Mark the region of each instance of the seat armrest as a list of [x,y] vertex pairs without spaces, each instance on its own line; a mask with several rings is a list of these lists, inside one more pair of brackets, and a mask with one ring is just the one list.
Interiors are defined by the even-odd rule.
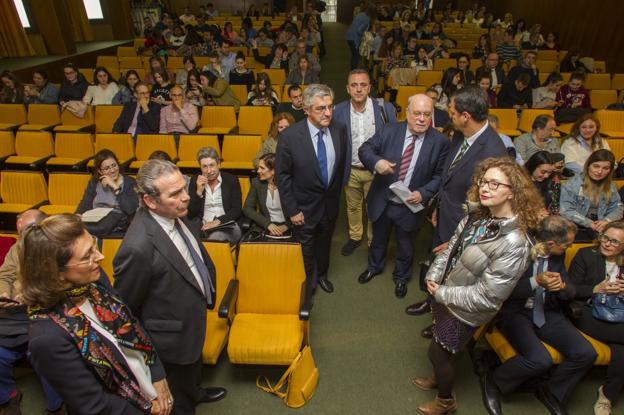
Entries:
[[218,310],[218,314],[220,318],[226,318],[231,321],[235,313],[234,310],[238,294],[239,281],[233,278],[229,283]]
[[307,290],[307,285],[305,279],[302,283],[301,288],[300,306],[299,315],[299,319],[302,321],[308,321],[310,316],[310,312],[312,308],[312,296],[311,290]]

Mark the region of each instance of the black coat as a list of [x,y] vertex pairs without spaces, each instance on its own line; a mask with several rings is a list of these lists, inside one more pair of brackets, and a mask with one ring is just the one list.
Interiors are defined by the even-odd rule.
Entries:
[[[150,101],[148,105],[149,111],[145,114],[141,108],[137,117],[137,121],[136,134],[142,133],[147,134],[155,134],[159,133],[160,123],[160,113],[161,107],[159,104]],[[119,117],[115,122],[113,126],[113,133],[127,133],[132,123],[138,103],[136,102],[130,102],[125,104]]]
[[[124,180],[122,188],[120,192],[117,196],[120,210],[128,217],[132,217],[136,211],[139,205],[139,201],[138,196],[135,191],[136,181],[131,176],[123,175]],[[93,177],[89,182],[81,200],[76,210],[76,213],[81,214],[89,210],[93,209],[93,202],[96,196],[96,192],[98,180]]]
[[89,84],[83,75],[80,73],[78,74],[77,83],[71,84],[65,79],[62,81],[59,93],[59,102],[75,101],[77,100],[81,102],[88,88]]
[[[225,214],[216,218],[222,223],[238,220],[242,213],[242,195],[239,181],[235,175],[222,171],[220,173],[222,178],[221,189],[222,201]],[[187,217],[192,220],[197,219],[202,220],[204,213],[204,196],[200,198],[197,194],[197,175],[193,175],[189,184],[189,194],[190,198]]]
[[576,285],[576,297],[580,300],[584,300],[592,297],[594,287],[606,279],[606,268],[605,259],[598,247],[591,246],[579,249],[574,258],[569,268],[569,273],[571,281]]

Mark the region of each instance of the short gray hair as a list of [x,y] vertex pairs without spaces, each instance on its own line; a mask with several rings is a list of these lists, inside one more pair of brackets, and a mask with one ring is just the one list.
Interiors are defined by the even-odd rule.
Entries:
[[317,97],[321,97],[330,96],[334,100],[334,94],[332,89],[328,86],[324,84],[309,84],[303,93],[303,106],[308,109],[312,104],[313,99]]
[[139,202],[142,207],[146,207],[142,197],[146,195],[155,200],[159,200],[160,193],[160,189],[156,186],[155,181],[164,176],[178,172],[180,172],[177,166],[171,162],[157,159],[146,160],[139,170],[136,179],[136,192],[139,198]]
[[212,147],[201,147],[198,151],[196,157],[197,160],[199,164],[203,158],[209,158],[213,159],[219,163],[220,163],[221,160],[217,151],[217,150]]

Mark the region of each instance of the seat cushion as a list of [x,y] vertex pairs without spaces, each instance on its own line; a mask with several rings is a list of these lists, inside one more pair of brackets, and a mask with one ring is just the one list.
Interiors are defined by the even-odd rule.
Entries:
[[16,128],[20,124],[4,123],[0,123],[0,130],[11,130]]
[[36,131],[52,129],[56,124],[25,124],[19,127],[19,131]]
[[231,363],[278,365],[290,365],[302,346],[304,331],[304,323],[295,315],[254,314],[242,313],[236,315],[231,327],[228,344],[228,355]]
[[194,168],[199,169],[199,166],[197,161],[193,160],[194,161],[179,161],[177,162],[177,166],[180,168]]
[[602,130],[601,128],[600,132],[605,135],[611,137],[624,137],[624,131],[610,130]]
[[523,133],[519,130],[515,129],[504,129],[502,128],[498,130],[499,134],[502,134],[507,135],[511,137],[513,137],[521,135]]
[[208,311],[207,313],[206,336],[202,352],[202,359],[205,364],[216,364],[217,361],[227,341],[229,330],[228,320],[226,319],[219,318],[217,311]]
[[54,157],[50,159],[49,159],[46,164],[49,165],[57,165],[68,166],[72,166],[81,162],[82,161],[81,159],[73,158],[58,157]]
[[132,169],[140,169],[140,168],[144,163],[146,161],[135,161],[131,163],[129,167]]
[[49,215],[68,213],[74,213],[76,210],[77,206],[75,205],[45,205],[41,207],[38,209]]
[[55,127],[54,130],[56,132],[72,132],[79,131],[83,129],[87,129],[94,126],[93,125],[93,124],[89,125],[60,125]]
[[29,164],[34,163],[43,159],[40,157],[18,156],[11,156],[7,158],[6,163],[11,164]]
[[3,203],[0,203],[0,212],[3,213],[20,213],[34,207],[34,205],[26,204]]

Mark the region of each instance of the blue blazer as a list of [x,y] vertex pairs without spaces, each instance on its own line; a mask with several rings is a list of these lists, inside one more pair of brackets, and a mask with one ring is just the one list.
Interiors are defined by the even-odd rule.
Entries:
[[[433,128],[429,128],[425,135],[409,186],[411,191],[419,191],[425,205],[438,192],[446,159],[449,152],[449,142],[446,137]],[[372,138],[363,143],[359,150],[359,158],[368,170],[373,171],[377,162],[381,159],[397,162],[397,166],[400,164],[407,126],[406,122],[385,124]],[[394,194],[388,187],[398,180],[399,169],[396,168],[393,174],[383,175],[375,174],[367,199],[367,211],[371,220],[376,221],[382,214],[389,200]],[[407,209],[404,226],[405,230],[415,230],[423,220],[425,209],[414,215]]]

